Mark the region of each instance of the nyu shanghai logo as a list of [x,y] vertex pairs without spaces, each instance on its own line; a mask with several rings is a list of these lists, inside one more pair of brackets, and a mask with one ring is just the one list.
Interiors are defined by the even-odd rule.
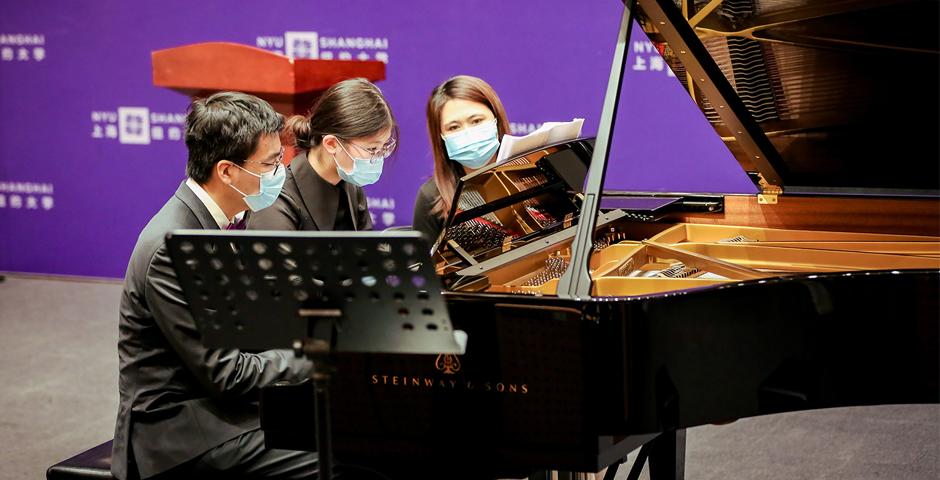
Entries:
[[115,111],[91,111],[92,126],[91,137],[97,139],[104,139],[117,140],[120,144],[137,145],[147,145],[153,142],[162,141],[182,141],[185,122],[185,113],[166,113],[152,112],[148,107],[139,107],[121,106]]
[[54,206],[54,185],[49,183],[18,182],[12,181],[0,181],[0,209],[25,210],[51,210]]
[[45,39],[43,34],[14,34],[0,33],[0,64],[10,62],[14,63],[31,61],[40,62],[46,59]]
[[668,77],[675,77],[674,73],[662,57],[654,44],[649,41],[632,41],[633,60],[631,67],[633,71],[641,71],[665,73]]
[[367,197],[367,203],[372,219],[373,225],[378,226],[389,227],[395,225],[396,216],[394,211],[395,207],[395,199],[391,197]]
[[319,53],[318,34],[315,32],[286,32],[284,38],[286,50],[285,55],[292,58],[311,59],[319,59]]
[[388,63],[388,37],[339,37],[321,36],[317,32],[307,31],[290,31],[281,36],[256,36],[256,46],[265,49],[293,58],[305,59],[376,60]]
[[118,138],[120,143],[125,144],[149,144],[151,135],[149,120],[149,109],[142,107],[120,107],[118,110]]
[[542,123],[510,122],[510,135],[525,135],[530,133],[536,130],[541,127]]

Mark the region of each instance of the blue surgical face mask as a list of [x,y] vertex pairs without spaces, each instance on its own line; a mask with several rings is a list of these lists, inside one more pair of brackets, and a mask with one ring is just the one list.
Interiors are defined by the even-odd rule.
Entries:
[[384,162],[384,158],[379,157],[374,160],[353,157],[341,142],[337,142],[341,147],[353,161],[353,170],[347,173],[339,164],[336,160],[335,154],[333,158],[337,166],[337,171],[341,179],[351,184],[358,186],[364,186],[372,184],[378,181],[382,173]]
[[495,119],[490,122],[468,128],[450,135],[442,136],[449,158],[470,169],[477,169],[485,166],[498,149],[500,144],[498,137],[497,121]]
[[240,166],[236,165],[240,169],[260,179],[259,193],[249,195],[242,192],[233,185],[228,184],[239,193],[243,195],[243,200],[253,213],[273,205],[277,198],[286,179],[286,168],[282,165],[280,165],[272,171],[259,174],[252,172]]

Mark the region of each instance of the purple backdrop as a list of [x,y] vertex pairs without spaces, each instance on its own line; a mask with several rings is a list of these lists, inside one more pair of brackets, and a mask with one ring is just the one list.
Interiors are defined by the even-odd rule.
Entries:
[[[388,79],[380,83],[401,125],[401,147],[380,181],[367,190],[377,227],[410,223],[415,192],[432,170],[423,112],[428,92],[442,80],[459,73],[483,77],[495,87],[507,107],[514,133],[526,133],[543,122],[585,117],[585,135],[596,131],[622,4],[616,0],[515,2],[495,0],[455,3],[425,0],[407,2],[282,0],[274,2],[168,0],[144,3],[109,0],[64,3],[53,0],[35,0],[5,7],[0,22],[0,178],[0,270],[121,278],[139,230],[177,187],[184,175],[185,146],[182,140],[182,116],[190,100],[183,95],[151,85],[150,51],[203,41],[231,41],[309,57],[386,60]],[[670,191],[754,192],[754,188],[643,35],[636,27],[606,188],[623,190]]]

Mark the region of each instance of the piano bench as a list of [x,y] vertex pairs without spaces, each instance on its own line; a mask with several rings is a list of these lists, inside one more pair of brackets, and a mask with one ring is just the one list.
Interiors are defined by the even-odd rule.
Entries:
[[115,480],[110,471],[111,465],[111,459],[112,439],[106,442],[74,456],[48,468],[46,472],[46,480],[94,479]]

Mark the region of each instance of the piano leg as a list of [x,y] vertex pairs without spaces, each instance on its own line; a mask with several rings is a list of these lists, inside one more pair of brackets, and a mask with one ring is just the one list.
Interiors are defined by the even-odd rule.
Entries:
[[[637,458],[634,462],[628,475],[626,480],[638,480],[644,466],[649,455],[649,451],[655,438],[654,440],[642,445]],[[611,479],[605,478],[605,480],[613,480]]]
[[685,428],[661,433],[652,440],[643,445],[628,475],[626,480],[637,480],[647,460],[649,460],[650,469],[649,480],[684,480],[686,433]]
[[650,480],[684,480],[686,433],[685,429],[663,432],[653,440],[649,454],[650,474]]
[[604,472],[603,480],[615,480],[616,475],[619,471],[619,467],[629,459],[625,456],[624,458],[613,464],[607,467]]

